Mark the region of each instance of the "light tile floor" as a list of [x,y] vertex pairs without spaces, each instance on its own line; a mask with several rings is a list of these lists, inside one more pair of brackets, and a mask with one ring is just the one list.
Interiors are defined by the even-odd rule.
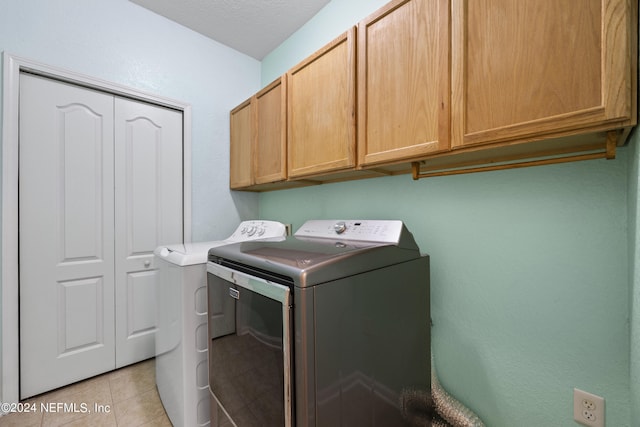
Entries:
[[146,426],[151,427],[172,427],[165,412],[158,394],[155,382],[155,358],[117,370],[65,387],[34,397],[23,402],[34,412],[14,413],[0,417],[0,427],[52,427],[56,426],[75,427],[83,426],[126,427]]

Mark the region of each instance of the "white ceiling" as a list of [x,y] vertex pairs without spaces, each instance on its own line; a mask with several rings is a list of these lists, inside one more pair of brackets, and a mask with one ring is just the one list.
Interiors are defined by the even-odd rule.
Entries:
[[331,0],[129,0],[135,3],[221,43],[260,60],[285,40],[327,4]]

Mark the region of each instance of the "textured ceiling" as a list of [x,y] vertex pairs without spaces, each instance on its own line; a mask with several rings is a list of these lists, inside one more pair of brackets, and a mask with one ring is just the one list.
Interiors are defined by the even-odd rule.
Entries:
[[129,0],[139,5],[202,34],[259,60],[274,49],[326,5],[331,0]]

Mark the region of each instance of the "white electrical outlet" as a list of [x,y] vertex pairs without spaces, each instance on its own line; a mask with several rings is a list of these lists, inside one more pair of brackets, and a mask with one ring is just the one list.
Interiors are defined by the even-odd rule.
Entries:
[[574,388],[574,420],[583,425],[591,427],[605,427],[605,400],[601,397],[576,388]]

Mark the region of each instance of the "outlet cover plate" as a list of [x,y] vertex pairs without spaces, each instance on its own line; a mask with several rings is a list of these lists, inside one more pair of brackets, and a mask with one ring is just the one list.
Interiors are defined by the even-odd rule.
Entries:
[[574,420],[583,425],[591,427],[605,427],[605,400],[601,397],[576,388],[574,388]]

